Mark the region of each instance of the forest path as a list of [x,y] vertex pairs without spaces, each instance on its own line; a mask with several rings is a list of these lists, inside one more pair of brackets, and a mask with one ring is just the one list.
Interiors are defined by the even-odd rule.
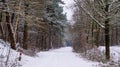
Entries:
[[38,57],[33,58],[29,57],[30,58],[26,57],[24,57],[22,58],[27,60],[23,61],[26,63],[21,67],[93,67],[93,64],[95,63],[86,60],[82,58],[77,54],[73,52],[72,53],[72,48],[70,47],[63,47],[63,48],[47,51],[46,51],[38,53]]

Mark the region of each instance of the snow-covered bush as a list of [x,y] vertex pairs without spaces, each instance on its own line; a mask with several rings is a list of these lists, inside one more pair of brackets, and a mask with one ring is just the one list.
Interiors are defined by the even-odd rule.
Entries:
[[[100,63],[94,67],[120,67],[120,56],[119,49],[120,47],[116,46],[118,47],[111,47],[110,51],[111,50],[110,56],[111,54],[110,61],[106,61],[105,56],[105,47],[93,48],[95,49],[88,50],[85,52],[80,54],[83,56],[83,57],[89,60],[95,61]],[[117,51],[116,52],[116,50],[117,50]]]
[[109,62],[105,63],[101,63],[97,66],[104,67],[120,67],[120,56],[119,58],[120,54],[117,58],[115,54],[116,53],[111,53],[111,60]]
[[105,60],[105,55],[103,51],[102,53],[99,49],[95,48],[93,49],[92,49],[85,51],[87,52],[81,53],[81,55],[89,60],[100,62],[104,62]]

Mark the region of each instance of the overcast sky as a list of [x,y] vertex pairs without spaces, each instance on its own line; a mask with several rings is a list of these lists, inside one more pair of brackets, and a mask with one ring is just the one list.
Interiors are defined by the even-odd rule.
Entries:
[[65,4],[63,10],[64,8],[64,13],[67,13],[67,18],[68,20],[72,20],[73,10],[72,6],[74,3],[74,1],[72,0],[61,0],[64,1]]

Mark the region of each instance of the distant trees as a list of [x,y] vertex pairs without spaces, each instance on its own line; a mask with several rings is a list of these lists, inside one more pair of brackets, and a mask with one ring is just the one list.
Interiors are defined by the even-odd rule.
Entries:
[[9,0],[11,1],[5,0],[0,0],[0,34],[0,38],[4,39],[5,40],[10,42],[11,44],[11,48],[16,49],[16,43],[20,43],[20,46],[25,49],[29,49],[34,50],[38,49],[39,50],[47,50],[53,48],[57,48],[63,46],[62,44],[64,35],[64,30],[66,23],[66,17],[63,13],[62,14],[63,10],[62,6],[59,6],[60,2],[62,4],[64,3],[60,0],[28,0]]
[[[106,59],[110,59],[110,52],[109,48],[110,44],[113,45],[115,45],[112,43],[116,43],[111,41],[113,41],[115,36],[120,37],[119,35],[115,35],[119,32],[117,31],[116,30],[116,34],[114,34],[113,34],[112,30],[113,28],[117,28],[117,30],[118,30],[119,25],[120,26],[118,22],[119,22],[119,16],[118,16],[120,12],[120,4],[119,6],[120,1],[118,0],[113,1],[115,0],[73,0],[77,3],[75,5],[76,7],[76,8],[75,12],[73,16],[74,16],[74,19],[76,23],[74,24],[73,29],[75,33],[73,33],[73,37],[75,35],[77,36],[73,38],[76,40],[73,40],[73,44],[74,44],[73,46],[76,51],[80,51],[79,50],[80,47],[84,47],[86,49],[82,49],[85,50],[90,48],[94,48],[92,47],[102,45],[104,44],[106,47]],[[119,40],[118,38],[114,40],[117,40],[117,45]],[[115,24],[117,23],[118,25]]]

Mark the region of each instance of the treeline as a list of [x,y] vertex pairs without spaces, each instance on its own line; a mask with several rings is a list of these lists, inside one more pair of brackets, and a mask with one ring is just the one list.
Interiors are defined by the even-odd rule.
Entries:
[[74,18],[75,23],[71,28],[70,30],[73,36],[72,35],[73,40],[72,41],[73,47],[76,52],[84,52],[92,48],[101,46],[101,45],[106,47],[106,53],[105,51],[106,57],[106,59],[109,59],[110,57],[110,51],[109,47],[115,45],[119,45],[120,43],[120,22],[119,24],[120,20],[120,0],[74,0],[75,2],[75,6],[76,8],[73,16]]
[[[10,42],[12,50],[13,49],[17,49],[18,46],[22,47],[24,49],[30,49],[35,51],[36,50],[48,50],[52,48],[57,48],[62,46],[64,34],[64,30],[66,23],[66,15],[63,14],[63,8],[58,4],[65,4],[60,0],[0,0],[0,38],[7,42]],[[18,43],[19,43],[19,45],[15,45]]]

